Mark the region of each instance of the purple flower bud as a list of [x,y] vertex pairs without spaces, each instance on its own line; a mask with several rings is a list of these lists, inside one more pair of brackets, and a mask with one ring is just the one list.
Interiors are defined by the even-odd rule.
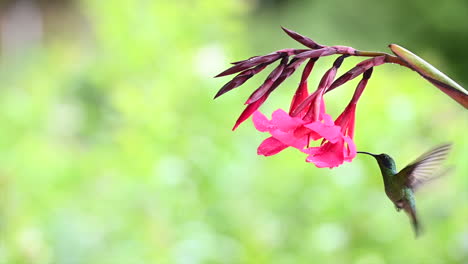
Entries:
[[236,62],[236,64],[230,68],[215,76],[215,77],[219,77],[228,75],[236,73],[245,70],[263,63],[269,64],[275,61],[281,57],[281,54],[275,52],[267,55],[261,56],[253,57],[244,61]]
[[356,89],[350,102],[350,104],[356,104],[365,88],[367,84],[367,83],[371,76],[373,71],[373,67],[371,67],[363,73],[363,77],[362,78],[358,84]]
[[373,71],[373,68],[368,69],[365,73],[364,71],[363,78],[364,79],[370,79],[371,76]]
[[260,98],[260,99],[251,104],[247,105],[247,106],[236,121],[236,122],[232,130],[235,130],[238,126],[252,115],[261,105],[266,100],[269,95],[269,91]]
[[270,88],[272,85],[278,78],[286,67],[288,61],[288,57],[284,57],[281,61],[279,65],[274,69],[266,79],[264,83],[257,89],[254,91],[245,104],[250,104],[256,101],[262,97]]
[[286,76],[286,78],[290,76],[306,59],[301,59],[293,58],[288,65],[284,70],[282,74]]
[[244,83],[253,76],[263,70],[267,65],[266,63],[257,66],[251,69],[246,70],[240,73],[230,81],[223,86],[218,92],[215,96],[214,99],[215,99],[225,93],[243,84]]
[[251,59],[259,57],[260,56],[253,56],[249,58],[248,59],[234,62],[231,62],[232,65],[235,65],[246,61],[247,60],[251,60]]
[[302,35],[298,33],[283,27],[281,27],[290,37],[302,44],[312,49],[319,49],[325,47],[319,44],[318,44],[309,38]]
[[305,59],[292,59],[288,65],[281,74],[266,92],[263,96],[258,99],[257,101],[253,102],[246,107],[237,120],[233,129],[234,130],[243,122],[251,116],[266,100],[270,94],[272,92],[287,78],[295,72],[295,71]]
[[360,75],[364,72],[371,68],[382,64],[385,63],[385,56],[380,56],[365,60],[358,64],[357,65],[334,81],[330,87],[326,92],[328,92],[338,87],[351,80]]

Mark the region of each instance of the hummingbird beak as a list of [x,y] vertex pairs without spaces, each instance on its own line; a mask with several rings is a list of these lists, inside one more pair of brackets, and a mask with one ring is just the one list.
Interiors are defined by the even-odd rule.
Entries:
[[377,156],[377,155],[367,152],[358,151],[357,153],[364,154],[366,154],[374,157]]

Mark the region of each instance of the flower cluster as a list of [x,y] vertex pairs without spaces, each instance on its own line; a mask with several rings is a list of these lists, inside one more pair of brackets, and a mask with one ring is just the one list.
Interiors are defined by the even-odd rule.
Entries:
[[[396,63],[414,70],[421,74],[417,67],[408,62],[408,56],[403,58],[384,53],[360,51],[350,47],[321,45],[306,37],[296,32],[283,28],[286,33],[295,40],[307,47],[309,49],[285,49],[261,56],[255,56],[243,61],[234,62],[232,66],[215,77],[219,77],[238,73],[234,78],[223,86],[214,97],[216,98],[239,86],[274,62],[279,61],[278,65],[273,69],[261,86],[250,95],[246,102],[246,107],[237,120],[234,126],[233,131],[244,121],[253,115],[253,122],[257,130],[261,132],[268,132],[271,136],[264,140],[258,148],[258,154],[266,156],[274,155],[289,147],[295,148],[308,155],[306,161],[313,163],[318,167],[337,167],[345,161],[350,162],[356,155],[356,147],[354,143],[355,117],[357,103],[372,73],[374,67],[386,63]],[[303,62],[305,64],[299,84],[292,99],[288,113],[281,109],[275,110],[270,121],[258,110],[275,89],[286,79],[292,75]],[[323,96],[326,93],[361,75],[362,75],[352,98],[341,114],[334,120],[327,114]],[[340,55],[334,62],[331,68],[325,72],[315,92],[309,93],[307,81],[312,70],[319,58],[332,55]],[[350,56],[361,56],[372,57],[363,61],[336,79],[337,72],[343,61]],[[311,141],[318,141],[322,142],[316,147],[310,147]]]

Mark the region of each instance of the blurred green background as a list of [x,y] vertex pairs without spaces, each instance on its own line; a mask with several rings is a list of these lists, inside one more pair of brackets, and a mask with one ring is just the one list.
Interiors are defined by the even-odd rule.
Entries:
[[[256,146],[268,135],[257,133],[249,120],[234,133],[230,131],[247,97],[262,81],[267,71],[252,79],[241,88],[213,101],[214,93],[231,78],[211,78],[234,61],[284,48],[303,48],[280,30],[280,24],[328,45],[347,45],[364,50],[388,51],[387,44],[397,43],[417,53],[466,87],[468,80],[468,22],[468,1],[369,1],[322,1],[172,0],[57,1],[11,0],[0,3],[0,263],[181,263],[346,263],[369,264],[410,263],[468,263],[468,122],[466,110],[410,70],[394,65],[384,65],[376,68],[358,107],[355,140],[359,149],[393,155],[400,167],[436,144],[449,141],[454,142],[454,149],[447,163],[456,167],[452,174],[424,188],[417,196],[419,213],[426,232],[420,239],[415,240],[406,215],[397,212],[384,194],[382,181],[376,163],[366,155],[333,170],[321,169],[304,162],[305,156],[291,149],[269,158],[256,155]],[[300,76],[297,72],[276,91],[261,109],[269,116],[274,109],[287,107]],[[358,79],[326,96],[329,112],[335,117],[342,111],[357,83]],[[320,59],[312,74],[312,89],[334,58]],[[341,73],[360,61],[351,58],[342,65]]]

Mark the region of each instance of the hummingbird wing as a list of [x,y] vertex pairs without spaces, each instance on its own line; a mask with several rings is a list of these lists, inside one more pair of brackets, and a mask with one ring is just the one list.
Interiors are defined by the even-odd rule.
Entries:
[[414,190],[419,186],[430,180],[434,178],[434,174],[440,167],[440,166],[446,158],[451,148],[451,144],[444,144],[434,148],[423,154],[418,158],[414,161],[408,165],[399,172],[400,177],[404,177],[407,179],[402,179],[406,186]]

